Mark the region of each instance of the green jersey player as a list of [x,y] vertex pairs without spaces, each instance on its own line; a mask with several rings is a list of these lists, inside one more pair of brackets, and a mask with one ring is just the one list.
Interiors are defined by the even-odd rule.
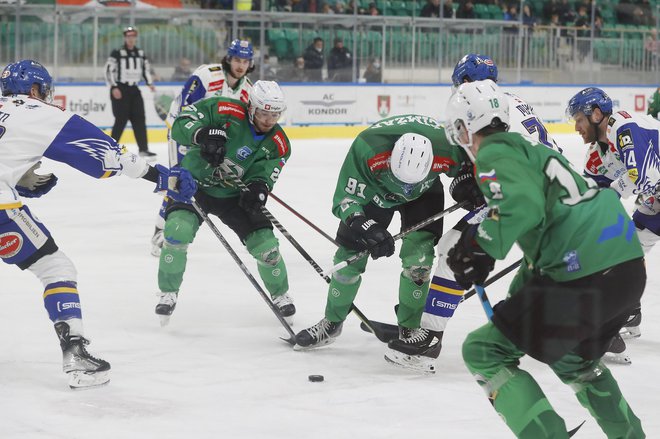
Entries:
[[580,176],[559,153],[541,145],[532,143],[516,133],[506,133],[509,116],[507,100],[494,82],[487,80],[461,85],[449,102],[446,113],[448,133],[475,158],[476,176],[490,209],[489,216],[481,224],[468,227],[448,254],[448,264],[462,285],[483,283],[493,266],[493,258],[503,259],[516,242],[525,255],[522,267],[510,287],[508,298],[495,307],[492,321],[470,333],[463,344],[463,358],[468,368],[485,391],[499,415],[519,438],[568,438],[564,420],[555,412],[540,387],[531,375],[518,367],[520,358],[526,354],[549,365],[561,380],[573,388],[580,403],[589,410],[608,438],[644,438],[641,423],[628,405],[611,373],[600,359],[641,297],[646,281],[642,250],[633,223],[613,191],[598,189],[595,183]]
[[[360,133],[351,146],[340,172],[333,200],[333,214],[341,220],[336,238],[340,245],[334,257],[335,263],[345,260],[366,248],[374,259],[393,255],[395,248],[393,239],[387,228],[395,212],[400,214],[403,230],[443,210],[444,192],[439,176],[442,172],[454,177],[467,157],[461,149],[449,144],[441,125],[432,118],[416,115],[403,115],[382,120]],[[399,281],[399,304],[397,315],[401,336],[391,348],[403,351],[406,358],[420,354],[433,358],[438,355],[424,351],[405,352],[407,346],[420,337],[420,321],[426,298],[434,255],[434,247],[442,233],[442,220],[404,236],[400,254],[403,268]],[[363,258],[333,274],[329,288],[324,318],[317,324],[298,333],[296,337],[298,348],[313,348],[331,343],[341,332],[342,323],[347,317],[361,282],[361,275],[367,266],[367,258]],[[440,340],[426,330],[422,336],[435,341],[425,347],[439,352]]]
[[[172,127],[172,139],[191,148],[180,165],[191,172],[200,188],[194,197],[204,211],[217,216],[236,233],[257,262],[259,274],[283,317],[290,318],[296,310],[288,293],[288,281],[286,268],[270,223],[261,210],[291,152],[289,139],[277,122],[285,107],[284,97],[278,84],[272,81],[258,81],[254,86],[247,105],[240,101],[221,97],[212,97],[183,108]],[[166,324],[175,307],[187,259],[187,247],[193,240],[202,221],[190,204],[173,202],[168,205],[165,228],[165,241],[160,257],[158,279],[161,298],[155,310],[161,317],[162,324]],[[246,184],[250,191],[243,192],[221,171],[220,164],[228,165]]]

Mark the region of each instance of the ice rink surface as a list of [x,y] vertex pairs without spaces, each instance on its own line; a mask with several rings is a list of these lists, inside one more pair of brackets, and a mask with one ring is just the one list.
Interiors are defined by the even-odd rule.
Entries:
[[[478,299],[472,298],[459,307],[446,332],[435,375],[422,375],[395,368],[382,359],[386,346],[359,328],[359,319],[349,314],[341,337],[333,345],[314,351],[296,352],[278,338],[287,334],[260,296],[208,228],[203,226],[189,252],[189,262],[178,304],[169,326],[162,329],[155,314],[158,260],[149,254],[154,221],[160,201],[149,182],[121,177],[98,181],[46,159],[41,170],[56,172],[60,182],[49,195],[26,203],[51,231],[60,247],[76,263],[86,334],[92,341],[89,351],[113,364],[110,385],[89,391],[70,391],[61,368],[61,352],[52,326],[43,307],[42,286],[32,274],[4,264],[0,265],[0,289],[3,305],[0,309],[0,439],[56,438],[115,439],[217,438],[328,439],[359,438],[508,438],[512,436],[462,362],[459,349],[467,333],[486,321]],[[335,182],[350,140],[293,140],[293,153],[274,192],[333,237],[338,223],[330,211]],[[657,272],[660,249],[655,249],[647,260],[649,280],[643,302],[642,338],[627,343],[633,364],[610,366],[626,397],[643,424],[648,438],[660,438],[660,400],[658,367],[660,347],[660,302]],[[298,309],[294,327],[295,332],[322,319],[327,285],[282,236],[281,249],[288,266],[292,296]],[[355,304],[370,318],[394,323],[400,265],[397,256],[370,262]],[[553,405],[571,428],[586,418],[587,422],[575,438],[604,438],[595,421],[545,365],[526,358],[521,365],[536,377]],[[330,267],[334,246],[271,199],[266,206],[324,269]],[[556,136],[568,157],[580,168],[585,149],[577,135]],[[233,233],[216,219],[217,225],[256,277],[256,266]],[[493,303],[504,297],[510,276],[487,289]],[[165,144],[151,146],[161,162],[167,163]],[[519,257],[517,252],[495,266],[497,272]],[[325,375],[323,383],[308,382],[309,374]],[[450,215],[445,228],[457,222],[459,214]]]

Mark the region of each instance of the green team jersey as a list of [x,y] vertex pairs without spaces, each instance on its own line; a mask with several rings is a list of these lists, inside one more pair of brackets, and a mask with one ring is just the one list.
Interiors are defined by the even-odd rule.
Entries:
[[214,168],[202,157],[199,146],[193,143],[194,134],[200,128],[206,126],[218,127],[225,130],[227,136],[225,162],[246,184],[255,181],[263,181],[272,190],[282,169],[291,154],[290,141],[278,123],[268,133],[260,134],[256,133],[253,125],[249,122],[247,106],[240,101],[222,97],[212,97],[183,108],[173,124],[171,132],[172,138],[179,143],[191,147],[180,165],[190,171],[197,182],[200,189],[212,196],[219,198],[237,197],[241,191],[231,183],[231,178],[224,179],[220,168]]
[[549,277],[558,282],[581,278],[620,263],[644,256],[633,223],[613,190],[599,190],[593,181],[582,177],[561,154],[540,144],[535,144],[516,133],[497,133],[483,139],[476,160],[477,180],[491,210],[488,218],[481,223],[476,239],[481,247],[496,259],[503,259],[516,241],[525,255],[526,263],[524,268]]
[[[371,202],[382,208],[389,208],[401,205],[416,199],[429,189],[442,172],[454,177],[467,157],[462,149],[449,143],[446,138],[444,129],[434,118],[418,115],[402,115],[381,120],[360,133],[350,147],[340,172],[333,200],[333,214],[344,222],[351,216],[357,213],[363,213],[363,207]],[[389,160],[395,143],[404,133],[415,133],[425,136],[431,141],[434,155],[431,171],[425,180],[417,184],[404,184],[395,179],[390,169]]]
[[648,111],[647,113],[653,117],[658,118],[658,114],[660,113],[660,88],[658,88],[652,96],[649,102],[649,106]]

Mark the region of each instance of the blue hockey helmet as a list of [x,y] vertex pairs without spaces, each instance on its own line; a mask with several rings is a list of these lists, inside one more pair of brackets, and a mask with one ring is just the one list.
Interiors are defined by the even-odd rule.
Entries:
[[490,79],[497,83],[498,75],[498,70],[496,65],[492,59],[486,55],[474,54],[466,54],[455,66],[452,76],[453,85],[456,87],[460,86],[462,83]]
[[579,92],[571,98],[566,109],[566,114],[568,118],[574,118],[575,114],[581,112],[588,116],[592,114],[594,108],[597,107],[605,114],[611,114],[613,106],[612,101],[608,95],[601,89],[594,87],[588,87]]
[[234,39],[230,44],[227,51],[227,57],[237,57],[243,59],[252,60],[254,55],[253,45],[247,40]]
[[7,65],[0,76],[0,85],[3,96],[11,95],[15,94],[30,95],[33,84],[38,84],[41,99],[45,99],[52,95],[52,77],[44,66],[37,62],[32,60],[22,60],[17,62]]

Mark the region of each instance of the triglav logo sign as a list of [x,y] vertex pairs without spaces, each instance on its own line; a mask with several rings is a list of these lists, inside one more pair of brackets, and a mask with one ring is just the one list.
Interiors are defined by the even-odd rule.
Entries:
[[348,114],[348,107],[352,105],[357,101],[353,100],[335,100],[333,93],[327,93],[323,95],[322,100],[301,100],[301,103],[307,107],[307,115],[344,115]]
[[73,99],[69,98],[67,103],[67,95],[55,95],[53,98],[53,104],[82,116],[87,116],[91,113],[104,113],[107,104],[104,102],[96,102],[92,99]]

